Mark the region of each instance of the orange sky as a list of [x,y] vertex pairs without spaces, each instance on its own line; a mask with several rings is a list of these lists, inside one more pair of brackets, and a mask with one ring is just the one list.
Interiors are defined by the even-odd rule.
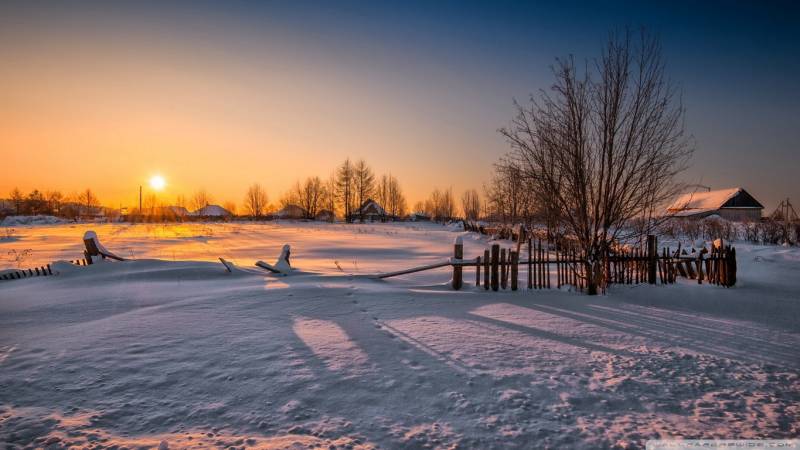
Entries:
[[[266,187],[271,201],[276,201],[297,180],[313,174],[326,178],[347,156],[366,159],[377,174],[390,172],[399,178],[411,205],[435,188],[453,187],[457,195],[465,188],[480,187],[498,153],[476,155],[476,142],[459,129],[463,124],[447,120],[454,106],[467,111],[471,105],[458,103],[466,86],[452,81],[449,91],[437,91],[445,74],[424,71],[410,74],[425,79],[409,80],[409,75],[367,65],[357,70],[337,56],[298,52],[290,45],[272,45],[268,42],[259,48],[259,59],[248,59],[191,35],[181,39],[143,34],[134,38],[111,35],[110,40],[63,29],[58,34],[30,35],[19,33],[12,39],[0,39],[0,58],[14,63],[0,71],[0,156],[5,170],[0,182],[0,197],[7,197],[11,188],[48,190],[55,189],[68,193],[91,187],[105,206],[133,206],[137,200],[138,186],[155,173],[163,174],[169,185],[160,198],[171,203],[179,193],[188,196],[199,187],[209,191],[216,202],[241,201],[248,185],[258,181]],[[498,123],[484,123],[486,139],[504,152],[504,144],[495,133]],[[461,154],[474,163],[467,167],[452,159]]]
[[166,203],[204,187],[218,203],[241,202],[248,184],[262,182],[273,203],[298,180],[314,174],[326,178],[346,157],[366,159],[378,175],[389,171],[400,180],[411,206],[437,188],[452,187],[458,197],[465,188],[480,188],[489,179],[493,163],[509,149],[496,130],[508,124],[514,115],[513,98],[521,100],[553,84],[550,67],[556,57],[575,54],[579,59],[596,55],[608,31],[626,25],[650,27],[663,38],[669,76],[678,82],[687,111],[686,129],[695,139],[697,151],[682,180],[718,189],[742,185],[771,211],[784,197],[800,198],[796,130],[800,127],[795,86],[797,29],[782,6],[757,4],[721,9],[712,5],[636,2],[613,4],[587,2],[584,6],[522,2],[498,8],[493,2],[388,2],[62,2],[7,0],[0,2],[0,199],[16,186],[24,191],[58,189],[67,194],[91,187],[106,206],[133,206],[137,203],[138,187],[158,172],[169,182],[160,199]]

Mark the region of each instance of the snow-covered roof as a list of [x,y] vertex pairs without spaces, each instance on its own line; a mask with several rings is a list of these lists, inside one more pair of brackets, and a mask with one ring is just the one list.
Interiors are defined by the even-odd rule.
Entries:
[[169,211],[177,216],[184,216],[189,215],[189,212],[185,207],[172,205],[167,207]]
[[293,204],[288,204],[278,211],[274,213],[274,216],[282,218],[283,217],[296,217],[305,216],[306,210],[300,206]]
[[230,216],[233,214],[222,207],[218,205],[209,205],[197,210],[192,213],[193,216],[212,217]]
[[388,215],[382,206],[372,199],[367,199],[355,213],[356,214],[360,214],[362,213],[367,214],[370,207],[372,207],[375,209],[375,213],[381,215]]
[[717,210],[721,208],[731,199],[745,190],[740,187],[717,190],[706,192],[695,192],[684,194],[679,197],[666,209],[676,216],[687,216],[705,213]]

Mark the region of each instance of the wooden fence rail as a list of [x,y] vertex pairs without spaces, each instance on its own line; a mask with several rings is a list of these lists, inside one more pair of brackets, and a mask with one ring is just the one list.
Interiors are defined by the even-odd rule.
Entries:
[[[45,264],[47,265],[25,269],[7,270],[0,274],[0,281],[7,281],[40,276],[50,276],[54,275],[50,264]],[[68,261],[74,265],[83,266],[90,265],[86,259],[82,258],[80,259]]]
[[688,251],[679,247],[675,250],[664,246],[659,253],[656,236],[649,236],[642,246],[627,246],[610,249],[600,256],[597,264],[592,264],[587,255],[576,248],[527,238],[527,259],[521,259],[520,254],[523,240],[518,240],[516,247],[503,247],[499,244],[494,244],[474,259],[464,259],[463,244],[460,237],[455,240],[453,258],[448,261],[375,275],[376,278],[385,278],[444,267],[452,266],[452,288],[458,290],[464,286],[463,269],[467,267],[475,267],[475,286],[494,291],[509,289],[518,291],[520,267],[527,268],[527,289],[534,290],[569,287],[581,291],[588,289],[590,272],[599,268],[601,273],[597,277],[598,289],[604,290],[612,284],[673,284],[680,277],[727,287],[736,285],[736,249],[717,240],[712,248]]

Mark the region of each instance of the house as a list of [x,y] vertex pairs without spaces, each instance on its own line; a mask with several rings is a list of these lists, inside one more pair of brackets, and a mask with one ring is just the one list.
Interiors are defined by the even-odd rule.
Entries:
[[190,215],[189,211],[185,207],[181,206],[176,206],[172,205],[174,206],[169,206],[165,207],[164,214],[175,217],[185,217]]
[[423,212],[414,212],[410,214],[409,213],[408,220],[411,221],[415,221],[413,222],[422,221],[430,221],[431,217]]
[[303,219],[307,217],[307,211],[303,208],[297,205],[293,204],[288,204],[278,211],[273,214],[274,217],[280,219]]
[[335,215],[331,210],[323,209],[318,212],[315,217],[315,220],[320,221],[327,221],[331,222],[335,220]]
[[206,205],[206,206],[195,211],[190,214],[195,217],[212,218],[226,218],[234,216],[232,213],[218,205]]
[[384,221],[390,217],[386,212],[382,206],[372,199],[366,199],[361,206],[361,207],[351,213],[350,218],[351,221],[359,220],[368,221],[374,221],[379,220]]
[[717,215],[722,218],[733,221],[760,220],[764,206],[741,187],[704,192],[695,192],[682,195],[667,209],[668,213],[676,217],[701,218],[713,215]]

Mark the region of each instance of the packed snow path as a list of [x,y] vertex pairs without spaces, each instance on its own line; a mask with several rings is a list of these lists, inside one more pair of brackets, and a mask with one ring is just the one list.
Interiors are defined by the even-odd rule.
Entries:
[[[608,296],[594,297],[559,291],[486,292],[467,286],[457,293],[449,288],[447,269],[379,282],[350,275],[434,261],[449,256],[455,232],[439,226],[379,225],[270,224],[266,225],[206,225],[199,237],[182,228],[135,226],[92,227],[111,250],[138,260],[79,267],[58,276],[0,283],[0,443],[21,446],[150,446],[325,447],[496,448],[642,446],[645,439],[675,436],[702,438],[798,437],[800,392],[800,250],[739,245],[740,284],[732,289],[686,283],[669,286],[614,287]],[[18,228],[15,241],[0,241],[0,249],[33,248],[32,258],[67,259],[64,248],[74,245],[79,255],[84,226]],[[226,255],[245,268],[257,259],[276,255],[285,241],[292,245],[292,262],[299,272],[285,278],[245,270],[227,273],[215,258]],[[465,256],[473,255],[487,243],[471,234],[465,240]]]

